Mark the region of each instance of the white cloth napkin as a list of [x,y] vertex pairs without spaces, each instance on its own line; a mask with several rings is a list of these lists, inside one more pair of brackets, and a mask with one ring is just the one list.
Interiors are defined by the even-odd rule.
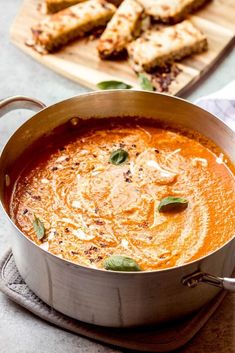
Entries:
[[220,90],[209,95],[198,99],[194,103],[199,106],[217,116],[221,119],[235,131],[235,81],[233,81]]

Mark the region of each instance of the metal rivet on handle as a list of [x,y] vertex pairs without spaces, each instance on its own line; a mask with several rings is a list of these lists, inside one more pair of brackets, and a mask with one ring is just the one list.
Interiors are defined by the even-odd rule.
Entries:
[[10,178],[8,174],[6,174],[5,177],[5,184],[7,187],[10,186]]

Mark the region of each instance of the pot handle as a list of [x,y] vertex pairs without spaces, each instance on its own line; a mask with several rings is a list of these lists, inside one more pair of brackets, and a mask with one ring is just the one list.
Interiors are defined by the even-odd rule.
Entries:
[[195,273],[185,277],[182,279],[182,283],[190,288],[193,288],[197,286],[197,285],[201,283],[205,283],[211,285],[233,292],[235,292],[235,278],[225,278],[219,277],[205,273],[201,272],[197,272]]
[[23,96],[14,96],[12,97],[6,98],[2,100],[0,100],[0,117],[12,110],[19,109],[27,109],[32,110],[37,112],[38,111],[45,108],[46,106],[45,104],[38,100],[29,97]]

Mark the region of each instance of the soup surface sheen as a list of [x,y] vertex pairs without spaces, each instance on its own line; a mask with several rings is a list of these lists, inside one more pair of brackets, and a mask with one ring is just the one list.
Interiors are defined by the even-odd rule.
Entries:
[[[235,206],[235,184],[234,177],[227,165],[227,160],[216,146],[201,136],[162,127],[144,120],[128,119],[120,123],[115,119],[108,122],[89,124],[90,128],[83,126],[63,141],[43,143],[42,151],[35,151],[33,159],[21,173],[15,184],[11,199],[11,216],[20,229],[31,239],[45,249],[56,255],[79,264],[97,268],[103,268],[105,259],[114,254],[131,257],[145,270],[156,270],[184,264],[205,255],[219,247],[234,236],[235,224],[234,210]],[[158,212],[158,206],[161,200],[169,195],[188,199],[188,208],[178,212]],[[123,164],[115,165],[110,162],[111,153],[119,149],[128,152],[129,158]],[[45,227],[45,236],[39,240],[33,226],[34,216],[41,220]]]

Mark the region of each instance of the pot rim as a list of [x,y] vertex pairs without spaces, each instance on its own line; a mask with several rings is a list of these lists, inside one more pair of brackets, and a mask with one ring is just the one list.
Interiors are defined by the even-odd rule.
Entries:
[[[203,260],[208,257],[220,251],[235,239],[235,235],[218,248],[199,258],[181,265],[177,265],[172,267],[154,270],[132,271],[117,271],[95,268],[79,264],[63,258],[61,258],[54,254],[49,251],[42,248],[25,235],[18,227],[11,218],[5,209],[3,205],[2,199],[0,199],[0,206],[3,212],[7,218],[13,226],[24,239],[29,242],[39,250],[50,256],[55,260],[64,262],[71,266],[75,267],[82,270],[86,270],[91,272],[98,271],[101,273],[121,275],[129,276],[137,275],[139,276],[145,274],[151,275],[151,274],[168,272],[183,268],[184,269]],[[85,92],[71,97],[47,106],[38,112],[28,119],[22,124],[17,128],[4,145],[0,154],[0,160],[3,153],[9,142],[14,136],[16,132],[43,111],[49,109],[55,108],[60,105],[66,102],[72,101],[77,98],[80,98],[99,95],[99,94],[104,95],[112,93],[125,94],[123,93],[133,94],[140,93],[144,95],[157,95],[164,96],[170,99],[178,100],[190,106],[196,107],[200,111],[205,112],[211,116],[213,120],[218,120],[223,126],[230,134],[235,135],[235,133],[221,118],[216,115],[209,112],[193,103],[190,102],[180,97],[172,96],[166,93],[155,92],[145,91],[134,89],[119,89],[117,90],[113,89],[109,90]]]

